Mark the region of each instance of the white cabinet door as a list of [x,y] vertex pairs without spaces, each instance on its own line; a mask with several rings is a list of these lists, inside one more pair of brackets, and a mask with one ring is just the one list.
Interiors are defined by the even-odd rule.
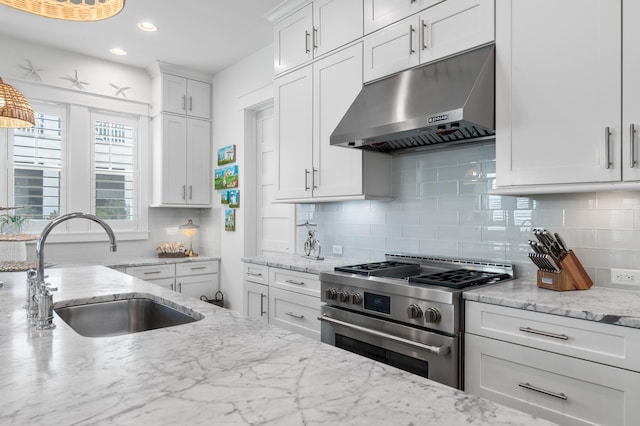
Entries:
[[173,278],[163,278],[148,280],[152,283],[171,290],[176,291],[175,282],[175,278],[171,277]]
[[318,61],[313,66],[314,101],[313,116],[314,127],[313,148],[313,197],[334,196],[344,196],[362,194],[363,188],[363,151],[334,146],[330,146],[330,136],[333,131],[362,88],[362,45],[358,44]]
[[363,36],[363,5],[362,0],[314,0],[313,5],[313,18],[314,26],[313,28],[314,56],[318,56],[326,53],[359,38]]
[[434,5],[445,0],[364,0],[364,26],[365,34],[369,33],[393,23],[421,10]]
[[458,0],[454,1],[447,1],[427,10],[419,16],[420,40],[420,63],[426,63],[494,41],[495,35],[494,0]]
[[300,10],[278,22],[274,26],[274,67],[276,75],[309,61],[313,58],[313,6],[310,4]]
[[622,178],[626,181],[635,181],[640,180],[640,135],[637,131],[640,127],[640,57],[638,53],[640,46],[640,27],[635,20],[640,13],[640,1],[624,1],[623,28],[623,91],[622,95],[623,101],[623,116],[621,133],[622,139]]
[[384,77],[393,73],[419,65],[419,51],[418,40],[419,28],[417,19],[411,18],[392,25],[365,38],[364,43],[364,81],[367,82]]
[[268,313],[268,306],[269,302],[268,298],[269,290],[268,286],[244,280],[243,284],[244,288],[244,310],[243,314],[252,318],[259,319],[266,324],[269,318]]
[[312,79],[312,67],[308,66],[275,80],[275,101],[277,160],[276,171],[278,175],[276,180],[277,190],[276,199],[309,198],[312,194],[312,107],[313,103],[312,92],[313,88]]
[[187,121],[186,117],[167,114],[162,114],[162,141],[160,149],[162,150],[162,159],[161,176],[156,176],[155,184],[161,184],[162,204],[186,204],[186,199],[187,151],[186,147],[187,129]]
[[177,76],[170,74],[163,73],[161,77],[162,85],[162,111],[178,114],[187,114],[186,105],[187,101],[186,97],[187,87],[187,79],[182,77]]
[[624,130],[620,128],[621,106],[621,2],[616,0],[570,0],[559,2],[552,0],[506,0],[496,2],[496,174],[498,187],[569,183],[618,181],[621,177],[621,160],[620,141]]
[[195,275],[193,276],[176,276],[176,283],[177,291],[187,296],[199,299],[203,295],[210,299],[214,298],[216,287],[216,275]]
[[636,425],[640,419],[640,374],[622,369],[487,338],[465,333],[465,391],[563,425]]
[[210,205],[211,201],[213,180],[211,170],[212,159],[211,150],[211,124],[209,121],[193,119],[187,119],[187,126],[186,148],[187,156],[186,172],[184,179],[186,182],[186,203],[192,205]]
[[195,80],[188,80],[186,90],[186,114],[191,117],[206,119],[211,119],[211,84]]

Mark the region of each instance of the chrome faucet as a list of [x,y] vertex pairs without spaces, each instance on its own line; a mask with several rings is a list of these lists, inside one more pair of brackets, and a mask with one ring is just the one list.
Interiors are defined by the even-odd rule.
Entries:
[[60,216],[50,222],[43,230],[37,241],[36,248],[36,266],[35,277],[32,271],[28,272],[27,287],[29,293],[34,292],[27,295],[28,304],[33,310],[33,304],[36,304],[38,311],[36,329],[52,329],[56,327],[53,323],[53,308],[52,291],[58,290],[50,287],[45,281],[44,268],[44,247],[46,239],[52,229],[62,222],[72,219],[79,218],[89,219],[99,224],[108,234],[110,241],[110,250],[113,252],[117,251],[117,247],[115,235],[110,226],[95,215],[80,212],[76,212]]

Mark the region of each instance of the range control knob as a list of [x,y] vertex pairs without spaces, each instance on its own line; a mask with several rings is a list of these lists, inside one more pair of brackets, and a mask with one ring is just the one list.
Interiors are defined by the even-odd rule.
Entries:
[[407,309],[407,314],[409,319],[416,319],[422,317],[423,313],[421,307],[416,304],[411,304]]
[[361,293],[354,292],[351,296],[351,300],[353,305],[358,305],[362,304],[363,298]]
[[441,317],[441,315],[439,311],[435,308],[429,307],[424,311],[425,322],[430,323],[434,323],[439,321]]
[[339,292],[338,293],[338,301],[343,302],[349,302],[350,298],[350,294],[348,291],[344,290]]
[[327,288],[325,291],[325,296],[327,300],[329,300],[336,299],[337,295],[337,290],[334,288]]

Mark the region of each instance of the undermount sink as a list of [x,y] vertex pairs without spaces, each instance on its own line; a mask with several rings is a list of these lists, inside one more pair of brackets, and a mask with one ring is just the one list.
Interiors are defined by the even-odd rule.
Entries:
[[97,302],[54,308],[55,313],[74,330],[79,334],[86,337],[109,337],[180,325],[198,321],[204,317],[200,314],[191,310],[190,314],[181,312],[167,305],[153,299],[144,297],[133,297],[121,299]]

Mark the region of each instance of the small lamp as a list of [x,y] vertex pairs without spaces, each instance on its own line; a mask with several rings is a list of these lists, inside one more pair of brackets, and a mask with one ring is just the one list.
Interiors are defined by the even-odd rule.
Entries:
[[195,236],[199,227],[193,223],[192,219],[189,219],[187,223],[179,226],[179,228],[184,236],[189,237],[190,241],[190,248],[187,254],[188,257],[198,256],[198,254],[193,252],[192,245],[193,236]]
[[3,82],[2,78],[0,78],[0,127],[9,128],[20,128],[33,127],[35,124],[34,114],[31,106],[22,93],[10,85]]

